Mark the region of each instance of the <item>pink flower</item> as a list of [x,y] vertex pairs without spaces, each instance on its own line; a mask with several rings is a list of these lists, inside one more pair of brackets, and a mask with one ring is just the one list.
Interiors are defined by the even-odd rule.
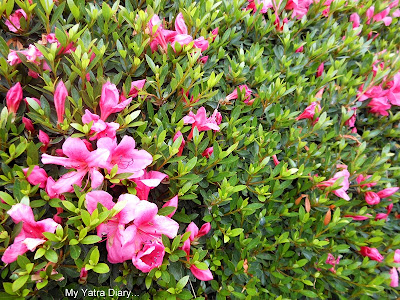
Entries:
[[395,267],[392,267],[390,271],[390,275],[391,281],[390,286],[393,287],[398,287],[399,284],[399,280],[398,273]]
[[35,185],[39,184],[40,189],[41,188],[45,188],[48,176],[45,170],[36,165],[34,167],[28,176],[27,176],[29,169],[30,168],[24,168],[23,171],[27,179],[30,184]]
[[300,47],[296,49],[295,53],[298,53],[303,52],[304,48],[305,47],[301,46]]
[[333,267],[330,269],[329,269],[332,273],[336,273],[335,266],[335,265],[339,264],[340,261],[340,257],[339,256],[336,260],[335,257],[330,253],[329,253],[325,263],[328,264],[332,265]]
[[[314,2],[311,0],[289,0],[286,5],[285,8],[287,10],[292,10],[292,18],[297,17],[297,19],[301,19],[303,16],[307,14],[309,6]],[[276,11],[278,9],[277,7]]]
[[56,207],[56,209],[57,213],[53,216],[53,220],[59,224],[63,224],[61,223],[63,222],[61,217],[58,215],[61,214],[63,212],[63,208],[59,207]]
[[355,123],[357,114],[356,112],[357,108],[355,107],[353,107],[352,109],[353,111],[353,115],[349,118],[351,119],[346,120],[345,125],[346,125],[351,128],[355,126]]
[[20,20],[22,18],[26,19],[27,16],[24,10],[23,9],[19,9],[9,16],[9,17],[5,22],[5,24],[9,29],[12,32],[16,33],[21,29]]
[[85,267],[83,267],[80,272],[78,283],[81,284],[85,284],[87,282],[88,272]]
[[118,169],[117,174],[126,173],[133,173],[129,178],[137,178],[143,175],[146,167],[152,163],[153,159],[151,154],[144,150],[135,149],[135,142],[133,138],[129,136],[125,135],[118,145],[116,139],[113,139],[105,137],[98,140],[97,143],[98,149],[103,149],[107,150],[110,154],[109,158],[104,164],[108,171],[111,171],[114,165],[118,165]]
[[161,182],[163,180],[169,176],[165,174],[157,171],[152,171],[146,172],[148,171],[144,170],[144,174],[138,178],[134,178],[133,180],[136,184],[136,193],[140,200],[147,200],[150,190],[158,186]]
[[81,186],[84,176],[89,173],[92,188],[97,188],[102,184],[104,177],[98,170],[98,168],[105,168],[110,154],[109,150],[101,148],[90,152],[82,140],[78,138],[68,138],[64,143],[62,147],[63,153],[68,157],[58,157],[42,154],[42,164],[52,164],[61,165],[68,169],[76,169],[76,171],[69,172],[60,177],[56,184],[53,187],[53,191],[58,194],[60,194],[73,191],[73,185],[75,184]]
[[358,215],[345,215],[344,217],[352,218],[353,220],[358,221],[366,220],[370,218],[371,217],[373,216],[369,214],[364,215],[366,216]]
[[145,85],[146,79],[141,80],[133,81],[131,84],[131,88],[128,96],[132,97],[133,98],[137,97],[138,93],[139,90],[143,89],[144,85]]
[[176,18],[175,23],[175,31],[179,34],[186,34],[187,36],[188,32],[187,27],[184,20],[182,13],[179,13]]
[[168,215],[166,215],[170,218],[174,215],[177,209],[178,205],[178,195],[176,195],[162,206],[163,208],[166,207],[175,207],[175,210]]
[[216,37],[217,37],[219,29],[219,27],[215,27],[217,28],[213,29],[211,33],[213,37],[213,42],[214,42]]
[[365,201],[370,205],[375,205],[379,203],[380,203],[380,197],[374,192],[369,191],[365,193]]
[[85,124],[89,124],[87,123],[93,122],[93,123],[91,127],[91,134],[95,134],[90,138],[91,141],[97,139],[103,138],[104,137],[108,137],[112,139],[116,138],[116,132],[119,128],[119,124],[114,122],[105,122],[101,120],[99,116],[95,114],[93,114],[88,110],[86,108],[85,113],[82,117],[82,122]]
[[23,93],[22,88],[19,82],[14,85],[14,86],[10,88],[6,95],[6,102],[8,110],[11,113],[16,113],[19,107],[21,101],[23,97]]
[[25,127],[28,131],[33,132],[34,130],[33,124],[31,120],[25,117],[23,117],[22,120],[23,124],[24,122]]
[[208,56],[204,56],[200,58],[199,61],[204,64],[206,63],[209,57]]
[[373,182],[362,184],[359,183],[363,182],[372,177],[372,175],[369,175],[365,176],[361,174],[356,178],[357,183],[360,184],[360,187],[372,187],[376,185],[377,183],[378,182]]
[[180,137],[182,136],[182,141],[178,151],[177,156],[181,156],[186,142],[185,141],[181,132],[182,131],[179,131],[174,135],[173,140],[174,142]]
[[349,186],[349,180],[350,174],[347,169],[347,166],[339,166],[344,169],[343,170],[339,172],[335,173],[335,175],[330,179],[326,181],[320,182],[322,183],[317,184],[317,187],[326,187],[333,186],[336,181],[340,178],[343,178],[343,180],[341,184],[340,183],[340,188],[332,192],[334,193],[334,194],[343,199],[349,201],[350,199],[346,192],[348,190]]
[[357,13],[353,13],[353,15],[352,13],[349,20],[353,23],[353,29],[358,28],[360,25],[360,17]]
[[39,130],[39,132],[38,136],[39,140],[43,145],[41,146],[41,150],[43,153],[46,152],[47,149],[50,144],[50,139],[48,135],[44,132],[41,130]]
[[49,218],[36,222],[34,219],[32,208],[19,202],[11,208],[8,212],[15,224],[22,222],[22,229],[15,239],[13,244],[6,249],[2,258],[3,263],[11,263],[17,260],[18,256],[24,254],[29,250],[33,252],[36,248],[38,246],[46,242],[47,240],[43,235],[44,232],[49,232],[54,233],[58,224],[53,220]]
[[384,257],[379,253],[378,249],[374,248],[373,248],[362,246],[360,250],[361,255],[366,256],[367,256],[371,259],[379,262],[383,261]]
[[321,111],[321,109],[320,105],[316,102],[312,102],[309,106],[307,106],[303,113],[299,115],[296,119],[296,120],[307,119],[313,120],[316,111],[319,112]]
[[124,101],[120,102],[119,101],[119,92],[115,85],[109,82],[106,82],[103,86],[100,101],[101,120],[105,121],[110,114],[122,111],[125,107],[129,105],[132,100],[132,98],[130,98]]
[[194,41],[194,48],[198,48],[202,50],[200,51],[204,51],[208,49],[209,45],[209,43],[207,39],[206,41],[204,37],[201,37],[195,40]]
[[387,110],[391,108],[391,106],[388,102],[387,98],[386,97],[382,97],[380,98],[374,98],[369,102],[368,107],[370,107],[370,112],[372,113],[376,113],[384,116],[388,116],[389,114]]
[[[186,240],[183,245],[181,249],[185,251],[187,255],[187,259],[189,260],[191,242],[195,241],[202,236],[206,235],[210,230],[211,229],[211,225],[212,224],[208,223],[203,224],[200,230],[199,229],[195,223],[191,222],[188,226],[186,230],[186,232],[191,232],[189,239]],[[208,281],[213,279],[212,273],[209,269],[203,270],[201,270],[194,265],[193,264],[190,268],[191,271],[196,278],[203,281]]]
[[318,77],[322,76],[324,69],[324,63],[321,63],[317,69],[316,77]]
[[[244,89],[244,97],[245,101],[243,102],[247,103],[250,99],[252,92],[252,90],[247,87],[249,86],[245,85],[241,85],[238,87],[242,93]],[[232,93],[228,95],[228,96],[224,99],[228,101],[233,100],[238,98],[238,91],[236,88]]]
[[263,14],[265,14],[266,13],[268,9],[273,7],[272,1],[270,0],[249,0],[248,7],[247,5],[246,10],[253,10],[253,13],[256,13],[257,9],[257,6],[260,6],[261,3],[261,8],[260,12]]
[[278,160],[276,155],[272,155],[273,161],[276,167],[280,162],[278,161],[280,160]]
[[[179,224],[167,217],[157,215],[158,209],[156,205],[147,201],[142,201],[136,196],[129,194],[124,194],[119,197],[118,202],[124,202],[125,206],[119,213],[108,222],[97,227],[98,236],[107,235],[107,240],[108,260],[112,263],[120,263],[132,259],[133,263],[140,269],[147,269],[146,265],[151,269],[159,266],[160,259],[162,263],[163,252],[159,245],[161,245],[161,235],[164,234],[170,238],[174,238],[177,234]],[[86,205],[90,214],[97,208],[97,203],[100,203],[109,210],[115,206],[111,195],[103,191],[89,192],[86,196]],[[152,263],[148,260],[156,258],[156,261]]]
[[400,72],[399,72],[394,76],[393,80],[388,83],[389,90],[387,92],[387,97],[391,104],[393,105],[400,106]]
[[188,137],[188,140],[192,139],[194,127],[198,127],[197,128],[199,132],[208,130],[212,130],[219,131],[220,129],[217,123],[216,117],[216,113],[214,116],[214,114],[209,118],[206,117],[206,110],[203,106],[198,109],[196,116],[191,110],[188,115],[183,118],[184,122],[184,124],[192,124],[192,129]]
[[162,265],[164,254],[165,256],[165,248],[163,244],[158,241],[153,241],[144,244],[142,249],[135,255],[133,256],[132,261],[134,266],[138,269],[143,272],[149,272],[153,269],[158,267]]
[[375,22],[383,21],[385,25],[385,26],[389,26],[391,24],[392,20],[392,18],[390,17],[388,17],[388,15],[390,11],[390,7],[388,7],[382,11],[377,14],[374,15],[374,6],[372,6],[367,10],[366,14],[367,16],[367,20],[366,24],[370,24],[371,19]]
[[386,198],[391,196],[399,190],[399,187],[390,187],[392,188],[387,188],[378,192],[377,191],[377,195],[381,198]]
[[394,262],[396,263],[400,263],[400,249],[396,249],[395,251],[394,258]]
[[39,74],[35,72],[34,71],[29,69],[28,72],[28,76],[29,76],[36,79],[37,78],[39,77]]
[[58,84],[54,93],[54,103],[57,114],[58,123],[63,123],[63,121],[65,110],[65,101],[68,95],[68,92],[62,80],[60,80]]
[[210,148],[205,149],[202,154],[203,157],[208,158],[212,155],[213,151],[213,147],[208,147]]
[[388,217],[393,207],[393,203],[389,204],[391,205],[388,205],[386,209],[387,209],[387,213],[378,213],[375,218],[375,220],[379,220],[383,219],[387,220]]

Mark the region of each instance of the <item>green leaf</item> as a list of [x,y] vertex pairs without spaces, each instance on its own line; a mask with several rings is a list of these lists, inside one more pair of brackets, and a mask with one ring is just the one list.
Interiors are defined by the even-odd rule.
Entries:
[[51,262],[56,263],[58,262],[58,256],[56,252],[54,250],[50,249],[46,251],[45,256],[46,259]]
[[81,253],[81,248],[77,245],[71,245],[70,248],[70,252],[71,258],[75,260],[78,259]]
[[108,273],[110,270],[108,265],[104,263],[100,263],[95,266],[94,265],[93,271],[100,274]]
[[164,207],[160,209],[159,209],[157,214],[161,216],[166,216],[170,214],[175,210],[176,210],[176,207],[170,206],[166,206],[168,207]]
[[80,241],[81,244],[93,244],[98,242],[101,241],[102,238],[96,235],[90,235],[88,236],[87,236]]
[[13,282],[12,287],[12,291],[15,292],[22,288],[25,284],[29,278],[29,275],[25,275],[18,278],[18,279]]

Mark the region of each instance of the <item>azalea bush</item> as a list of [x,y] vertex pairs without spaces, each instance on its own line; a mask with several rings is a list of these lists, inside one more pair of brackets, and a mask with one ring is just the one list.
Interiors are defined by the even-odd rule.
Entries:
[[8,299],[57,299],[77,294],[77,298],[128,296],[135,299],[342,299],[399,298],[398,273],[400,269],[399,201],[400,171],[399,139],[400,101],[400,10],[398,1],[291,0],[285,1],[254,0],[108,1],[0,0],[0,157],[0,213],[1,297]]

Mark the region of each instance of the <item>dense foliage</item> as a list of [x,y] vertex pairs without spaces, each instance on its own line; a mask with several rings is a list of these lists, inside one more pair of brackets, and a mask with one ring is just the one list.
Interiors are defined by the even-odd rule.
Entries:
[[398,1],[292,0],[287,1],[251,0],[148,0],[104,1],[0,0],[0,122],[0,209],[1,297],[8,299],[58,299],[77,291],[78,298],[131,296],[136,299],[284,299],[306,298],[337,299],[398,298],[398,271],[400,267],[399,203],[400,165],[399,145],[400,95],[400,11]]

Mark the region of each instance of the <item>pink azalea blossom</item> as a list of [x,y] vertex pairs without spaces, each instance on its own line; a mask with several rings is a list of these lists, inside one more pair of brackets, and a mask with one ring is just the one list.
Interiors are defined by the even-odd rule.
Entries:
[[365,216],[359,215],[346,215],[343,217],[345,217],[351,218],[356,221],[361,221],[366,220],[372,217],[372,215],[370,214],[366,214]]
[[209,42],[203,37],[201,37],[195,40],[194,41],[194,48],[202,49],[200,50],[203,51],[207,50],[209,46]]
[[11,14],[5,22],[5,24],[8,28],[10,31],[15,33],[19,32],[21,28],[20,19],[22,18],[26,19],[28,17],[23,9],[18,9],[12,14]]
[[170,218],[174,215],[177,209],[178,205],[178,195],[175,196],[163,205],[163,209],[165,207],[175,207],[175,210],[168,215],[166,215]]
[[[187,259],[189,260],[190,250],[191,244],[193,241],[197,241],[198,238],[205,235],[209,232],[211,228],[211,224],[207,223],[203,224],[199,231],[199,229],[195,223],[191,222],[188,226],[186,230],[186,232],[190,232],[191,233],[189,238],[185,241],[181,249],[185,251],[187,255]],[[213,279],[213,275],[209,269],[203,270],[201,270],[194,265],[193,264],[190,268],[191,271],[196,278],[203,281],[208,281]]]
[[[243,89],[244,91],[244,95],[245,103],[247,99],[247,103],[250,99],[252,92],[252,90],[247,87],[249,86],[245,85],[241,85],[238,87],[243,94]],[[225,100],[230,101],[238,98],[238,91],[236,88],[234,91],[225,98]]]
[[399,283],[399,278],[397,270],[395,267],[392,267],[390,271],[390,275],[391,281],[390,286],[393,287],[398,287]]
[[324,63],[321,63],[317,69],[316,77],[318,77],[322,76],[324,69]]
[[390,187],[392,188],[387,188],[378,192],[377,191],[377,195],[381,198],[386,198],[391,196],[399,190],[399,187]]
[[297,19],[301,19],[303,16],[307,14],[309,7],[313,2],[313,0],[289,0],[286,5],[285,8],[287,10],[291,10],[292,12],[292,18],[297,17]]
[[350,15],[350,19],[349,19],[353,24],[353,29],[358,28],[360,25],[360,16],[356,13],[354,13]]
[[330,253],[329,253],[325,263],[328,264],[332,265],[332,268],[328,270],[332,272],[332,273],[336,273],[335,267],[338,263],[339,265],[340,260],[340,256],[339,255],[337,259],[335,259],[335,257]]
[[39,130],[39,132],[38,136],[39,140],[43,145],[41,146],[41,150],[43,153],[46,152],[47,149],[50,144],[50,139],[48,135],[44,132],[41,130]]
[[376,14],[375,15],[374,8],[375,10],[374,6],[372,6],[367,10],[366,14],[367,16],[367,20],[366,24],[370,24],[371,20],[371,19],[375,22],[383,21],[385,25],[385,26],[389,26],[391,24],[392,20],[392,18],[390,17],[388,17],[389,11],[390,13],[390,8],[388,7],[382,11]]
[[375,218],[375,220],[380,220],[382,219],[387,220],[388,217],[393,207],[393,203],[389,204],[391,205],[388,205],[386,209],[387,209],[387,213],[378,213]]
[[307,119],[313,120],[316,111],[319,112],[321,111],[321,107],[317,102],[313,102],[308,106],[307,106],[303,113],[299,115],[296,119],[296,120]]
[[340,188],[332,192],[335,194],[335,195],[345,200],[349,201],[350,199],[346,192],[348,190],[349,186],[349,180],[350,174],[347,169],[347,166],[343,165],[344,166],[340,166],[343,170],[336,173],[335,174],[332,178],[326,181],[320,182],[322,183],[317,184],[317,187],[326,187],[333,186],[336,181],[341,178],[343,178],[343,180],[341,184],[340,183]]
[[16,113],[19,107],[21,101],[23,97],[23,93],[22,88],[19,82],[17,82],[14,86],[10,88],[6,95],[6,102],[8,110],[11,113]]
[[92,188],[97,188],[102,184],[104,177],[98,170],[98,168],[106,168],[108,164],[107,164],[110,154],[109,150],[102,148],[97,149],[93,151],[89,151],[83,141],[78,138],[68,138],[64,143],[62,147],[63,153],[68,157],[57,157],[44,154],[42,156],[42,164],[54,164],[63,166],[68,169],[76,169],[76,171],[69,172],[59,178],[58,182],[53,186],[53,190],[58,194],[60,194],[73,191],[73,185],[75,184],[81,186],[84,176],[89,173]]
[[[57,49],[59,49],[58,54],[57,52],[58,55],[63,54],[68,54],[76,50],[73,43],[72,42],[67,45],[66,47],[62,47],[61,44],[56,37],[55,33],[51,33],[46,36],[47,43],[54,44],[54,42],[57,46]],[[68,33],[67,34],[68,36]]]
[[144,170],[144,174],[141,176],[133,179],[137,186],[136,187],[136,193],[140,200],[147,200],[150,190],[158,186],[161,182],[163,180],[169,176],[165,174],[157,171],[152,171],[146,172],[148,171]]
[[32,121],[29,119],[25,117],[23,117],[22,120],[23,124],[24,124],[26,129],[31,132],[35,131],[34,130],[34,127]]
[[376,185],[377,183],[378,182],[373,182],[362,184],[360,183],[366,181],[367,179],[372,177],[372,175],[369,175],[365,176],[361,174],[356,178],[357,183],[360,184],[360,187],[372,187]]
[[164,254],[165,256],[165,247],[160,241],[154,240],[144,244],[142,249],[138,253],[133,256],[132,261],[133,265],[138,269],[143,272],[148,272],[155,268],[156,268],[162,265]]
[[65,101],[68,95],[68,92],[62,80],[58,83],[58,84],[54,93],[54,103],[57,114],[58,123],[63,123],[63,121],[65,110]]
[[387,92],[387,97],[391,104],[393,105],[400,106],[400,72],[398,72],[393,78],[393,80],[388,83],[389,90]]
[[396,249],[395,251],[394,258],[394,262],[396,263],[400,263],[400,249]]
[[125,135],[122,139],[118,145],[116,139],[107,138],[107,137],[102,138],[97,141],[97,145],[98,149],[106,149],[110,154],[109,159],[104,163],[106,169],[110,172],[114,165],[118,165],[118,169],[117,174],[126,173],[133,173],[129,178],[138,178],[144,174],[144,170],[147,166],[151,164],[153,160],[151,154],[144,150],[135,149],[136,144],[133,138],[129,136]]
[[133,98],[129,98],[119,103],[119,92],[115,85],[107,81],[103,86],[100,101],[101,120],[105,121],[110,114],[122,111],[125,107],[129,105]]
[[365,194],[365,201],[370,205],[375,205],[380,203],[380,198],[375,192],[367,191]]
[[179,34],[188,34],[188,30],[183,17],[182,13],[179,13],[176,18],[175,23],[175,31]]
[[138,95],[139,90],[143,89],[144,85],[145,85],[146,79],[141,80],[134,81],[131,83],[131,87],[128,95],[129,97],[136,98]]
[[182,141],[178,151],[177,156],[181,156],[186,142],[185,141],[181,132],[182,131],[178,131],[174,136],[173,139],[174,143],[179,137],[182,137]]
[[273,7],[272,1],[270,0],[249,0],[248,7],[247,5],[246,10],[253,10],[253,13],[256,13],[257,9],[258,8],[256,7],[261,5],[261,10],[259,11],[263,14],[265,14],[266,13],[268,9]]
[[388,102],[387,98],[386,97],[383,97],[379,98],[374,98],[369,102],[368,107],[370,107],[370,112],[379,114],[383,116],[388,116],[389,114],[387,110],[391,108],[391,106]]
[[205,149],[202,154],[203,157],[208,158],[212,155],[213,151],[213,147],[208,147],[210,148]]
[[[97,227],[98,236],[107,235],[107,242],[108,260],[112,263],[121,263],[127,260],[131,259],[136,267],[142,271],[147,272],[161,264],[164,253],[162,252],[161,235],[164,234],[170,238],[174,238],[177,234],[179,224],[167,217],[157,215],[158,209],[156,205],[147,201],[142,201],[136,196],[129,194],[124,194],[119,197],[118,202],[124,202],[125,205],[119,213],[106,223],[102,224]],[[90,214],[97,208],[97,204],[100,203],[108,209],[112,209],[115,206],[111,195],[103,191],[89,192],[86,196],[86,205]]]
[[304,51],[304,47],[302,46],[300,46],[300,47],[296,49],[295,53],[299,53]]
[[93,114],[88,110],[86,108],[85,113],[82,117],[82,122],[85,124],[89,124],[87,123],[93,122],[93,123],[91,127],[91,134],[95,134],[90,138],[91,141],[97,139],[103,138],[104,137],[108,137],[112,139],[116,138],[116,132],[119,128],[119,124],[114,122],[105,122],[101,120],[99,116],[95,114]]
[[22,229],[15,239],[13,244],[6,249],[2,257],[2,261],[5,263],[11,263],[17,260],[18,256],[22,255],[28,251],[35,251],[36,247],[46,242],[47,240],[42,233],[47,232],[54,233],[58,224],[53,220],[49,218],[36,222],[34,219],[32,208],[19,202],[11,208],[8,212],[15,224],[22,222]]
[[361,255],[366,256],[367,256],[371,259],[379,262],[383,261],[384,257],[380,254],[378,249],[374,248],[373,248],[362,246],[360,250]]
[[25,175],[26,177],[27,176],[27,181],[31,184],[34,185],[39,185],[40,188],[45,188],[48,176],[45,170],[36,165],[35,165],[33,169],[31,171],[28,176],[26,175],[28,174],[29,168],[24,168],[23,171]]
[[213,115],[209,118],[206,117],[206,110],[204,107],[200,107],[197,112],[197,114],[194,114],[191,110],[188,115],[183,118],[184,122],[184,124],[192,124],[192,129],[188,137],[188,141],[192,139],[194,127],[198,127],[197,128],[199,132],[208,130],[212,130],[219,131],[220,129],[217,123],[215,111]]
[[355,126],[355,123],[357,114],[356,112],[357,108],[356,107],[352,107],[354,108],[350,108],[353,110],[353,114],[347,121],[346,119],[345,125],[346,125],[351,128]]

